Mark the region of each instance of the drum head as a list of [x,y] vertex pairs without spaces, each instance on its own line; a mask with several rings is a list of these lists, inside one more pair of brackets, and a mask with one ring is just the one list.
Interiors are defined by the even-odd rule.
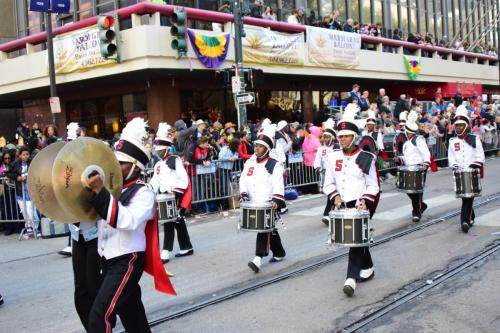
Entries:
[[163,193],[164,194],[159,194],[156,196],[156,200],[159,202],[167,201],[170,200],[175,199],[175,195],[171,194]]
[[258,203],[254,202],[250,202],[246,201],[248,202],[241,202],[240,205],[241,208],[250,209],[267,209],[272,207],[272,206],[271,202],[262,202]]

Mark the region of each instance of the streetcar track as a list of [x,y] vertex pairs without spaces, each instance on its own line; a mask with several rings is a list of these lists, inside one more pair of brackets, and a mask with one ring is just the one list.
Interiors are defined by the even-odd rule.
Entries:
[[398,297],[393,301],[378,308],[362,318],[352,323],[340,330],[336,331],[338,333],[343,332],[352,333],[374,322],[389,313],[395,310],[414,299],[432,289],[449,280],[466,269],[496,253],[500,248],[500,242],[496,241],[496,242],[488,246],[479,253],[469,258],[464,262],[452,268],[428,281],[399,297]]
[[[336,262],[348,255],[348,251],[326,258],[317,259],[312,262],[279,274],[269,278],[251,282],[242,287],[227,292],[219,291],[209,294],[215,294],[219,295],[193,305],[188,306],[169,314],[160,317],[149,322],[150,327],[152,327],[195,312],[205,308],[231,299],[244,294],[310,271],[312,271],[328,264]],[[460,215],[460,209],[446,213],[441,216],[424,223],[419,224],[393,233],[374,241],[370,246],[373,247],[380,245],[424,229],[437,224],[443,222]],[[481,207],[500,199],[500,191],[486,197],[482,200],[474,204],[474,208]],[[500,250],[500,243],[498,247]]]

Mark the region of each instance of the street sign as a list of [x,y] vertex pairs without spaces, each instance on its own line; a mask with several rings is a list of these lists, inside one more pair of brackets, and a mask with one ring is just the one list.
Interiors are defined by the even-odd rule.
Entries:
[[52,8],[51,9],[53,13],[64,14],[68,14],[70,13],[70,9],[71,1],[69,0],[52,0],[51,6]]
[[255,99],[255,94],[252,92],[244,92],[246,93],[241,93],[236,95],[236,99],[239,105],[240,104],[253,104]]
[[50,97],[49,100],[51,111],[53,114],[57,113],[61,113],[60,101],[59,97]]
[[236,94],[240,92],[241,90],[241,84],[240,77],[238,76],[233,76],[232,79],[232,92]]
[[47,12],[49,9],[49,0],[30,0],[30,11],[45,12]]

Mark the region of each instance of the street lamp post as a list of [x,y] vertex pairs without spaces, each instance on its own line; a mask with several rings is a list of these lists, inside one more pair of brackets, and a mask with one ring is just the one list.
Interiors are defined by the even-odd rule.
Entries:
[[[56,79],[55,75],[54,54],[53,45],[52,22],[51,17],[52,13],[51,9],[49,2],[49,9],[46,13],[46,19],[47,41],[48,63],[49,70],[50,90],[50,97],[57,97]],[[52,120],[55,126],[57,120],[56,113],[52,113]]]

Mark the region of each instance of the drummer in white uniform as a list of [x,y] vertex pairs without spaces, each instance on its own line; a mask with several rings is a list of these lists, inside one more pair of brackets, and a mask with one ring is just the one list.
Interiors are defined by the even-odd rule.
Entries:
[[[479,169],[483,166],[485,159],[483,148],[480,139],[476,136],[469,133],[469,128],[470,120],[467,109],[464,105],[460,105],[457,109],[455,117],[454,127],[456,135],[449,140],[448,157],[449,166],[455,169],[458,168],[470,168]],[[472,227],[474,223],[475,215],[473,208],[474,197],[469,198],[462,198],[461,217],[461,228],[463,232],[467,233],[470,227]]]
[[[361,210],[369,210],[371,217],[374,213],[380,190],[376,169],[376,155],[363,151],[354,144],[360,130],[355,121],[355,116],[358,110],[356,105],[350,104],[345,109],[343,118],[338,125],[338,137],[342,149],[333,152],[328,158],[323,190],[332,202],[336,209],[343,207]],[[347,271],[347,277],[343,289],[344,293],[348,296],[353,296],[356,286],[356,282],[365,282],[374,276],[373,264],[368,245],[365,247],[351,247],[349,253],[349,261]]]
[[[255,143],[255,153],[250,159],[246,161],[240,177],[240,201],[250,201],[255,204],[272,202],[273,211],[282,209],[287,206],[284,198],[283,164],[274,159],[269,157],[269,153],[274,146],[274,138],[276,130],[275,125],[268,125],[263,129]],[[269,262],[277,262],[282,261],[286,254],[284,249],[276,227],[272,232],[257,233],[255,256],[253,260],[247,264],[256,274],[260,271],[262,258],[268,255],[270,249],[274,255]]]
[[170,255],[173,250],[175,231],[177,231],[177,237],[179,244],[180,251],[174,257],[180,257],[192,255],[194,252],[184,218],[185,212],[185,208],[181,207],[182,199],[189,183],[187,172],[180,157],[170,154],[169,149],[172,144],[172,139],[170,135],[171,126],[166,123],[160,123],[157,131],[156,140],[157,144],[155,148],[162,160],[156,163],[154,167],[154,173],[150,183],[153,187],[155,193],[162,193],[174,194],[176,199],[179,215],[175,222],[168,222],[163,224],[164,234],[163,250],[161,252],[161,258],[164,263],[170,261]]
[[[419,128],[417,123],[418,119],[418,115],[415,111],[411,111],[408,116],[405,126],[405,134],[407,139],[402,146],[402,155],[395,158],[396,162],[408,166],[415,166],[422,165],[425,173],[426,173],[431,163],[431,154],[427,145],[424,137],[418,134]],[[427,208],[427,204],[423,202],[423,193],[407,193],[412,203],[412,218],[413,222],[419,222],[423,213]]]
[[375,112],[372,110],[368,110],[368,117],[366,121],[366,124],[365,129],[362,134],[364,136],[371,136],[375,142],[376,143],[376,147],[379,152],[384,150],[384,138],[383,133],[380,129],[376,129],[377,121]]
[[[333,119],[329,118],[324,122],[323,127],[323,132],[321,137],[322,145],[318,149],[315,157],[314,164],[314,169],[321,173],[323,182],[324,182],[324,175],[329,155],[335,150],[340,148],[337,142],[336,138],[336,134],[334,130],[335,123]],[[329,218],[328,214],[332,209],[332,203],[327,197],[327,202],[323,213],[322,222],[327,225],[329,224]]]

